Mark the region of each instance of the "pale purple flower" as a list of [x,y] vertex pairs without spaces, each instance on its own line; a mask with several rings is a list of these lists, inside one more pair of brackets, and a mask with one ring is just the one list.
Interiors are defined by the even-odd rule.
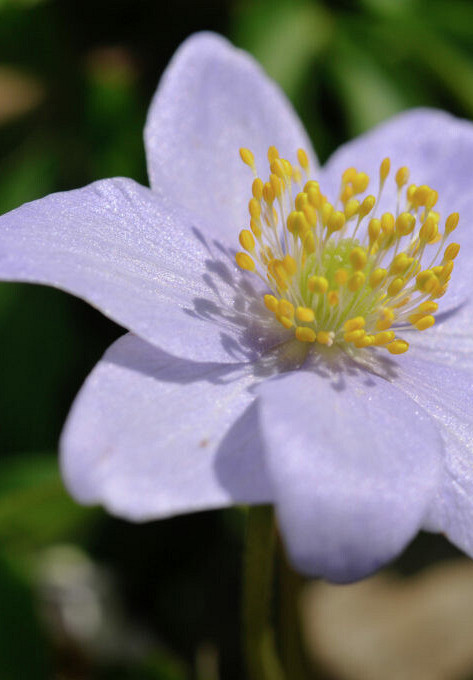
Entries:
[[[0,218],[0,276],[4,279],[51,284],[85,299],[130,331],[110,348],[88,378],[73,407],[62,437],[62,471],[71,494],[84,504],[102,503],[112,514],[139,521],[234,504],[274,503],[285,544],[296,569],[340,582],[362,578],[398,554],[420,529],[444,533],[465,552],[473,556],[473,329],[471,309],[473,232],[470,222],[473,206],[473,125],[437,111],[415,110],[401,115],[343,147],[319,170],[303,128],[283,95],[250,57],[213,34],[199,34],[183,43],[165,74],[150,109],[145,135],[151,190],[123,177],[104,180],[78,190],[52,195],[24,206]],[[440,192],[436,209],[444,216],[456,210],[462,215],[458,235],[462,250],[434,328],[401,332],[410,345],[408,353],[393,357],[381,348],[343,349],[294,340],[294,330],[286,330],[263,305],[264,284],[258,277],[235,266],[239,230],[248,226],[248,201],[251,196],[251,172],[238,157],[241,146],[253,150],[258,168],[267,173],[266,152],[274,144],[282,156],[294,160],[299,147],[309,152],[311,170],[325,193],[336,200],[341,172],[352,165],[377,178],[380,160],[389,155],[393,169],[409,165],[412,181],[431,186]],[[379,210],[396,210],[396,186],[387,182]]]

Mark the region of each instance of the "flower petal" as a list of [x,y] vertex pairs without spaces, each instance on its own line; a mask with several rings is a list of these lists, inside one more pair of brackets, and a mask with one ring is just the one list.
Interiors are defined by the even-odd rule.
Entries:
[[49,284],[84,298],[126,328],[175,355],[197,360],[232,362],[250,360],[266,347],[279,341],[280,335],[274,325],[266,330],[260,327],[262,303],[262,298],[246,283],[243,289],[240,284],[241,274],[237,269],[233,256],[219,244],[206,242],[195,221],[176,207],[172,207],[148,189],[130,180],[120,178],[100,181],[78,190],[54,194],[24,206],[0,217],[0,278]]
[[437,485],[443,444],[435,424],[423,410],[386,380],[351,365],[337,363],[315,365],[311,371],[294,372],[263,384],[259,389],[262,428],[268,473],[273,480],[275,501],[282,531],[294,566],[309,575],[319,575],[336,582],[348,582],[364,577],[398,554],[419,529]]
[[460,366],[464,369],[473,370],[473,303],[469,300],[457,308],[438,315],[436,325],[427,331],[421,333],[414,331],[408,333],[402,332],[403,337],[410,343],[409,357],[422,358],[431,362],[448,366]]
[[132,520],[154,519],[187,512],[239,503],[269,502],[271,496],[262,458],[255,409],[250,407],[254,399],[248,390],[254,381],[247,365],[228,367],[216,364],[202,364],[175,359],[130,334],[118,340],[107,352],[88,378],[73,407],[62,437],[62,469],[68,487],[73,496],[85,503],[101,503],[113,513]]
[[186,40],[176,53],[162,79],[150,109],[145,130],[145,141],[151,187],[156,191],[162,192],[203,218],[216,235],[223,235],[236,243],[237,233],[249,220],[247,207],[251,194],[252,175],[250,169],[244,166],[239,157],[239,148],[248,147],[254,152],[258,168],[267,168],[266,154],[270,145],[275,145],[283,156],[293,160],[299,147],[305,148],[314,161],[310,143],[293,109],[281,91],[264,73],[260,66],[246,53],[235,48],[223,38],[211,33],[199,33]]
[[[369,174],[374,184],[369,191],[376,192],[380,162],[386,156],[391,157],[392,175],[402,166],[408,166],[411,172],[410,181],[418,185],[427,184],[439,192],[439,200],[435,207],[444,219],[452,212],[460,212],[460,224],[452,239],[461,243],[461,252],[457,260],[448,293],[442,303],[442,309],[454,306],[465,298],[465,289],[470,295],[473,282],[473,271],[470,263],[473,257],[473,229],[469,229],[468,220],[473,211],[473,193],[471,189],[471,178],[473,174],[473,123],[458,119],[445,112],[426,109],[416,109],[399,115],[343,146],[334,153],[324,169],[321,182],[324,190],[336,191],[344,169],[353,165]],[[392,177],[386,183],[380,210],[396,211],[397,188]]]
[[473,370],[465,370],[459,363],[457,367],[434,365],[429,361],[423,361],[408,353],[399,364],[396,379],[397,386],[404,391],[437,422],[445,443],[445,454],[442,478],[438,493],[433,501],[431,510],[425,524],[425,528],[445,533],[453,543],[473,557]]

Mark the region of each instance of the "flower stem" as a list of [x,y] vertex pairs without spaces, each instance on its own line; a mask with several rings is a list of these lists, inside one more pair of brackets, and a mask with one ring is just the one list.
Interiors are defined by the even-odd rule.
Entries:
[[269,506],[256,506],[250,508],[248,514],[245,562],[244,567],[243,616],[245,654],[249,680],[284,680],[285,676],[277,654],[272,623],[272,597],[275,546],[276,540],[273,509]]
[[282,663],[292,680],[310,680],[320,676],[309,666],[302,638],[300,614],[300,596],[304,581],[303,577],[296,573],[289,564],[282,545],[278,545],[278,554],[280,589],[280,639]]

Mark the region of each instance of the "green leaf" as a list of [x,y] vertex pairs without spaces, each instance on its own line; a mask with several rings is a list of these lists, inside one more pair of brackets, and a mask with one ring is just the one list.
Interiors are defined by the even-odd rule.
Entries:
[[6,561],[0,554],[0,599],[1,605],[0,628],[0,679],[4,680],[29,678],[37,680],[47,680],[52,677],[45,642],[36,613],[31,587],[21,573],[16,570],[11,560]]
[[75,503],[67,494],[59,474],[56,455],[42,453],[10,456],[0,460],[0,545],[11,553],[16,553],[31,550],[65,538],[69,538],[72,533],[76,534],[86,521],[97,515],[97,511],[84,508]]
[[264,67],[270,76],[276,80],[291,99],[297,99],[315,58],[325,50],[332,36],[332,17],[319,3],[295,2],[286,0],[281,2],[266,1],[254,4],[250,3],[243,7],[236,19],[236,28],[234,37],[237,44],[251,52]]

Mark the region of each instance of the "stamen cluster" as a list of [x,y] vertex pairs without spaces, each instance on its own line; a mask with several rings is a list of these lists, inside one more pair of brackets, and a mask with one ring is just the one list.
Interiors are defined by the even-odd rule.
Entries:
[[429,186],[409,184],[409,168],[401,167],[396,171],[397,203],[394,211],[377,216],[380,197],[390,172],[390,158],[385,158],[380,164],[377,196],[365,195],[370,183],[369,175],[352,167],[343,171],[338,197],[332,204],[322,192],[318,182],[309,178],[309,160],[303,149],[297,151],[298,166],[279,156],[276,147],[269,147],[268,154],[270,173],[267,182],[258,177],[253,154],[249,149],[240,149],[240,157],[253,171],[252,197],[249,202],[250,227],[239,232],[239,240],[243,250],[235,255],[239,268],[254,272],[269,286],[271,292],[264,296],[265,307],[285,329],[294,329],[295,337],[302,342],[329,345],[342,342],[351,348],[384,347],[393,355],[408,351],[409,344],[397,334],[412,327],[420,332],[433,326],[438,305],[436,300],[445,294],[460,246],[452,242],[444,249],[445,241],[459,223],[459,213],[452,213],[446,218],[443,234],[439,230],[440,216],[434,209],[438,199],[438,193]]

